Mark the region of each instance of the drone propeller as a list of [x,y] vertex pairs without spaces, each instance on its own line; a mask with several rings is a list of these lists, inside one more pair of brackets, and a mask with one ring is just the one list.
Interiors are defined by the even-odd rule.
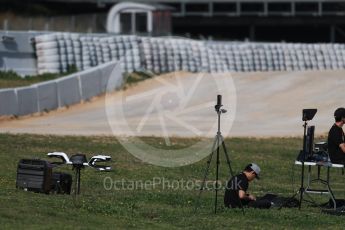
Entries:
[[48,157],[52,158],[54,157],[59,159],[63,161],[61,162],[53,162],[53,164],[72,164],[72,163],[66,153],[62,152],[54,152],[46,154],[48,155]]
[[97,155],[95,156],[94,156],[89,160],[88,165],[93,168],[99,171],[109,171],[111,170],[111,166],[101,165],[99,165],[96,163],[107,162],[111,160],[111,157],[109,156],[101,155]]

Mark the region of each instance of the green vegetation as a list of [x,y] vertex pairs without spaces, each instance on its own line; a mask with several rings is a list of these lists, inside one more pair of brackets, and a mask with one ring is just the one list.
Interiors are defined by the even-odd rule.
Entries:
[[47,73],[39,75],[33,76],[25,76],[23,77],[17,74],[16,72],[12,71],[0,71],[0,88],[9,88],[25,86],[41,82],[55,79],[77,72],[77,68],[75,66],[71,66],[67,72],[63,73]]
[[124,75],[124,80],[125,84],[124,85],[124,89],[125,89],[129,86],[131,86],[137,84],[137,83],[154,77],[155,75],[153,73],[146,71],[142,71],[138,72],[126,73]]
[[[13,71],[0,71],[0,88],[8,88],[26,86],[37,83],[41,82],[55,79],[74,73],[78,71],[76,67],[72,66],[67,72],[63,73],[49,73],[33,76],[26,76],[22,77]],[[139,82],[154,77],[152,73],[144,71],[140,72],[126,73],[125,72],[124,77],[125,84],[123,86],[125,90],[128,86],[134,85]]]
[[[115,137],[95,137],[20,135],[0,134],[0,217],[1,229],[97,229],[126,229],[130,228],[151,229],[176,229],[180,228],[197,229],[241,229],[245,228],[256,229],[343,229],[343,217],[323,215],[318,208],[311,207],[304,203],[301,212],[297,209],[267,210],[246,209],[244,217],[240,210],[227,210],[222,207],[222,192],[219,198],[219,212],[216,216],[213,212],[213,203],[214,193],[208,190],[203,193],[199,211],[194,215],[195,198],[198,192],[194,190],[172,189],[163,189],[159,186],[146,190],[142,189],[132,190],[106,190],[103,186],[103,180],[108,176],[115,180],[125,180],[125,185],[132,181],[151,181],[157,177],[172,181],[190,180],[197,181],[201,179],[206,163],[206,159],[194,164],[177,168],[166,168],[150,165],[142,162],[134,157],[125,150]],[[96,154],[110,154],[113,159],[112,164],[114,171],[106,173],[97,172],[91,169],[83,169],[82,174],[81,195],[75,200],[72,195],[48,195],[22,191],[15,189],[16,170],[17,162],[22,158],[45,158],[47,152],[62,151],[71,155],[81,151],[89,156]],[[251,183],[250,190],[256,195],[261,195],[269,192],[278,193],[285,196],[291,196],[293,187],[298,188],[300,168],[293,163],[301,144],[301,138],[278,138],[264,139],[242,138],[232,138],[226,140],[234,171],[240,171],[247,162],[257,162],[262,168],[262,180]],[[332,170],[332,186],[338,198],[344,198],[344,188],[343,177],[340,170]],[[184,139],[174,138],[172,148],[179,148],[195,143],[196,139]],[[162,148],[164,142],[163,138],[146,137],[141,140],[157,148]],[[224,182],[228,176],[226,166],[222,157],[221,170],[221,178]],[[215,178],[214,169],[209,176],[210,181]],[[61,169],[71,172],[70,168],[65,166]],[[205,139],[211,145],[213,140]],[[295,177],[294,184],[291,178]],[[318,200],[319,196],[314,195]]]

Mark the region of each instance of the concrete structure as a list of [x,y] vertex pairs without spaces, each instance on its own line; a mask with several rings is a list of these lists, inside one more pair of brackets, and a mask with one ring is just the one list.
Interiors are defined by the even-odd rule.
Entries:
[[59,106],[58,94],[57,83],[56,81],[47,81],[49,82],[44,82],[37,85],[38,103],[39,108],[39,112],[49,111],[58,108]]
[[25,87],[14,89],[16,92],[17,100],[18,104],[18,113],[14,115],[17,115],[21,116],[24,115],[31,114],[35,113],[39,111],[38,96],[37,90],[37,86],[28,86],[30,87]]
[[0,70],[5,71],[13,70],[21,75],[35,75],[37,70],[37,62],[35,49],[34,44],[34,37],[38,35],[42,34],[42,32],[30,32],[8,31],[0,31]]
[[171,12],[174,8],[166,6],[155,4],[153,5],[140,3],[130,2],[125,1],[117,4],[112,7],[108,14],[107,19],[107,32],[111,33],[124,34],[132,34],[165,35],[171,35]]
[[80,79],[78,75],[77,74],[73,74],[73,75],[63,78],[59,79],[56,81],[57,85],[58,97],[58,101],[59,107],[69,106],[75,104],[79,103],[82,99],[80,83]]
[[17,93],[15,90],[11,89],[0,89],[0,114],[3,115],[14,115],[18,114],[18,102]]

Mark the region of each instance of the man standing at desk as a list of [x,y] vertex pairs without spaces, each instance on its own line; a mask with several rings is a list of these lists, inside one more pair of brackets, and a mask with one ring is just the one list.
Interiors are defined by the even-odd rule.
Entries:
[[333,126],[331,128],[328,135],[328,150],[330,158],[330,159],[332,163],[345,164],[345,136],[342,128],[345,123],[345,108],[338,108],[334,113],[335,122]]

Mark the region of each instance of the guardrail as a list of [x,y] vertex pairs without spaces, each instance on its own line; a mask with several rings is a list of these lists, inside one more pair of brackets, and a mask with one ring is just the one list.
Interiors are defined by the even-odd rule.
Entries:
[[[62,107],[64,107],[79,103],[90,99],[103,93],[115,90],[121,86],[123,81],[122,74],[122,69],[120,63],[116,61],[112,61],[68,76],[24,87],[3,89],[0,89],[0,116],[11,115],[20,116],[53,110]],[[110,77],[112,78],[112,85],[107,85]]]

